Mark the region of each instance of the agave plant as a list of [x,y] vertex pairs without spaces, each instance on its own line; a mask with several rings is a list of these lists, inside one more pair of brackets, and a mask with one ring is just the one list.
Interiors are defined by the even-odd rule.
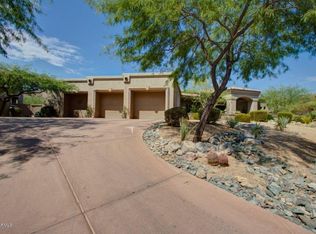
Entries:
[[280,117],[277,119],[276,126],[275,125],[276,129],[281,130],[279,131],[284,131],[287,126],[287,125],[289,122],[289,118],[284,117]]
[[239,122],[237,120],[233,119],[228,119],[226,122],[229,127],[231,128],[235,128],[236,126]]
[[253,138],[258,139],[263,135],[264,131],[264,130],[263,126],[259,125],[261,124],[256,123],[252,128],[251,126],[251,134],[255,137]]

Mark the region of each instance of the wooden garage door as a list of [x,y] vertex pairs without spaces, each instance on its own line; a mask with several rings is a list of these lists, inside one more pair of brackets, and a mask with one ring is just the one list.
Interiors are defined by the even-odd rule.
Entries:
[[101,93],[103,94],[99,94],[99,109],[98,113],[99,117],[110,119],[119,119],[121,118],[121,114],[123,107],[123,93]]
[[164,91],[154,92],[148,92],[135,91],[133,94],[132,98],[133,104],[133,118],[136,119],[163,119],[164,117],[165,105],[165,93]]

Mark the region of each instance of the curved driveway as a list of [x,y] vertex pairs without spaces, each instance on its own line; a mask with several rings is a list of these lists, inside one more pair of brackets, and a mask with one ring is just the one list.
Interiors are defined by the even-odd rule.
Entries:
[[175,168],[158,158],[144,145],[141,135],[143,130],[150,125],[150,121],[130,120],[76,119],[13,119],[1,118],[0,126],[0,233],[151,233],[308,233],[306,230],[284,219],[232,195],[202,180],[196,178]]

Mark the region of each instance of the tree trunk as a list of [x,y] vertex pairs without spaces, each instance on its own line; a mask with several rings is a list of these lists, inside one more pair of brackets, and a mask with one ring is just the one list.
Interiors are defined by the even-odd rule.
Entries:
[[203,113],[195,131],[194,139],[193,140],[194,142],[198,142],[202,140],[202,136],[205,129],[206,123],[207,125],[207,120],[211,110],[212,110],[215,105],[217,100],[222,92],[218,90],[214,92],[208,101],[204,109]]

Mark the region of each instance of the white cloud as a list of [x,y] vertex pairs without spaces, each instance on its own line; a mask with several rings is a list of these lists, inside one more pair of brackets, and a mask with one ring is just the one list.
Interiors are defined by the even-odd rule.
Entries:
[[12,42],[10,48],[7,50],[9,58],[19,60],[28,61],[41,60],[58,67],[63,67],[68,64],[80,63],[83,60],[79,53],[79,48],[67,42],[59,40],[58,38],[53,37],[41,36],[42,43],[47,47],[47,51],[46,49],[38,45],[35,41],[28,37],[24,37],[26,38],[25,42]]
[[316,76],[312,76],[314,77],[308,77],[304,80],[309,81],[316,82]]

